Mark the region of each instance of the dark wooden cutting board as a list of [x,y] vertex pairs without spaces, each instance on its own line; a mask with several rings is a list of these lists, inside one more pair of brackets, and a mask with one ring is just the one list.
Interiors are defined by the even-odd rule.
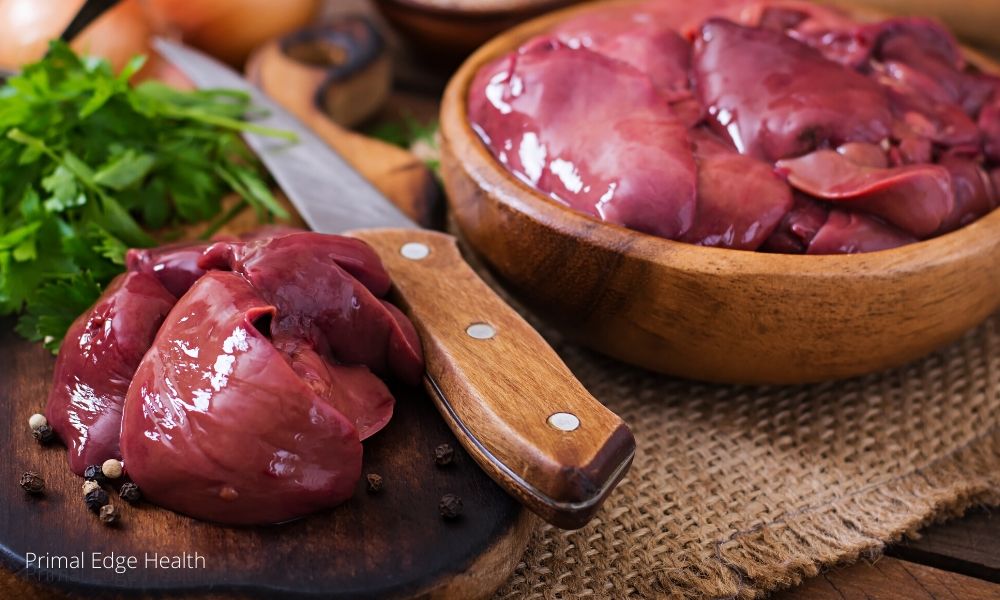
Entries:
[[[55,359],[39,345],[26,342],[13,333],[11,320],[0,320],[0,485],[0,558],[7,569],[0,572],[0,597],[49,597],[76,591],[92,598],[97,590],[113,597],[186,592],[184,596],[241,597],[408,598],[433,594],[435,598],[470,598],[488,595],[508,577],[524,550],[533,520],[465,455],[423,390],[396,389],[396,413],[388,427],[364,443],[364,473],[380,473],[386,482],[381,493],[369,495],[362,481],[352,499],[333,510],[280,526],[235,528],[201,522],[144,503],[134,508],[112,496],[123,517],[119,527],[107,528],[82,504],[82,479],[69,472],[63,445],[39,446],[32,437],[26,422],[31,413],[43,412]],[[86,555],[87,569],[24,570],[27,554]],[[197,569],[146,569],[145,556],[196,553],[205,558]],[[92,553],[138,556],[139,567],[123,573],[89,567]],[[459,494],[464,503],[464,515],[454,523],[441,519],[437,501],[445,493]],[[36,470],[46,479],[46,493],[38,498],[28,496],[17,483],[24,470]],[[456,463],[445,468],[434,465],[432,449],[445,441],[456,448]]]

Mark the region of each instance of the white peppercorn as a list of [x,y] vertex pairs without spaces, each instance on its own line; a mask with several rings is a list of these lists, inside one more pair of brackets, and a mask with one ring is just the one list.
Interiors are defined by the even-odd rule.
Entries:
[[30,416],[28,423],[31,430],[34,431],[44,426],[48,425],[47,419],[44,415],[36,413]]
[[104,476],[109,479],[117,479],[121,477],[123,473],[123,467],[121,461],[114,459],[109,459],[102,464],[101,470]]

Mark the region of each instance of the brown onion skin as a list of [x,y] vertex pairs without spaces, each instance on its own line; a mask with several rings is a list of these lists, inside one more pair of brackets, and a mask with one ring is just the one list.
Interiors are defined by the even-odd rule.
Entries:
[[[320,0],[203,0],[197,4],[186,0],[123,0],[80,34],[71,46],[78,52],[103,57],[110,61],[115,70],[121,69],[130,58],[138,54],[146,54],[151,58],[135,80],[154,78],[180,88],[193,88],[187,79],[152,50],[150,40],[155,33],[173,35],[233,65],[240,65],[254,48],[272,38],[306,25],[316,14]],[[4,0],[0,5],[0,69],[17,70],[23,65],[41,59],[51,39],[58,37],[85,0]]]
[[9,70],[16,70],[22,65],[37,60],[43,56],[51,38],[58,36],[84,0],[50,0],[46,3],[35,0],[7,0],[0,3],[0,67]]
[[[0,67],[12,70],[19,69],[22,65],[39,60],[45,53],[50,40],[59,36],[82,5],[84,0],[48,0],[41,2],[34,0],[8,0],[0,3]],[[100,56],[109,60],[115,69],[121,69],[132,56],[150,52],[149,39],[153,31],[145,20],[139,0],[125,0],[99,18],[73,41],[72,47],[78,52]]]
[[308,24],[316,14],[319,6],[319,0],[203,0],[195,8],[191,0],[144,0],[144,5],[151,20],[157,27],[177,34],[186,42],[232,65],[240,66],[252,50],[266,41]]
[[[117,72],[134,56],[144,54],[150,58],[133,81],[138,82],[148,79],[156,79],[180,89],[190,89],[194,87],[182,73],[151,49],[150,40],[155,31],[144,11],[142,0],[125,0],[99,18],[73,41],[71,46],[78,53],[106,58]],[[6,0],[0,3],[0,68],[13,71],[42,58],[51,39],[58,37],[85,0]]]

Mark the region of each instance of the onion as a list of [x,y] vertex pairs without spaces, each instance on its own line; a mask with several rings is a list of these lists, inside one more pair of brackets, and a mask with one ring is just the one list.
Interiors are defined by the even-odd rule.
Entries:
[[[139,0],[125,0],[106,13],[83,31],[73,41],[71,45],[79,53],[107,58],[117,72],[133,57],[139,54],[150,55],[152,51],[150,46],[153,30],[146,19]],[[75,0],[72,4],[81,4]]]
[[[22,65],[41,59],[47,49],[49,41],[59,36],[82,5],[84,0],[0,0],[0,67],[10,70],[18,70]],[[152,31],[145,19],[138,0],[125,0],[102,16],[76,38],[71,46],[78,52],[100,56],[109,60],[116,70],[121,68],[133,55],[150,53],[149,40]]]
[[[186,78],[152,51],[149,38],[157,31],[176,33],[186,42],[235,65],[240,64],[253,49],[265,41],[307,24],[316,12],[319,0],[160,0],[123,0],[81,33],[71,45],[78,52],[107,58],[116,71],[137,54],[147,54],[151,57],[137,79],[154,77],[180,87],[191,87]],[[84,0],[0,0],[0,69],[13,70],[43,57],[50,40],[59,36],[83,4]]]
[[199,48],[233,65],[240,65],[254,48],[266,41],[309,23],[318,9],[318,0],[202,0],[196,3],[189,0],[144,0],[147,13],[157,27],[176,31],[186,43]]
[[43,2],[36,0],[0,0],[0,67],[9,70],[17,70],[24,64],[38,60],[44,55],[49,40],[59,35],[82,4],[84,0],[50,0]]
[[[194,86],[181,72],[151,49],[150,40],[154,30],[147,18],[140,0],[125,0],[99,18],[76,37],[71,45],[76,52],[87,55],[99,56],[108,60],[117,72],[133,57],[140,54],[148,55],[147,63],[133,80],[157,79],[179,89],[190,89]],[[22,65],[42,59],[50,40],[59,37],[85,0],[0,0],[0,68],[17,71]]]

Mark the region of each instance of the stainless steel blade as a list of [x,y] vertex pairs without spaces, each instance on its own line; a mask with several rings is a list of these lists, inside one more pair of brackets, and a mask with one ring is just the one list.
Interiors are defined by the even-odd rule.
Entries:
[[264,109],[267,113],[251,120],[258,125],[294,132],[298,139],[293,141],[244,132],[244,138],[270,172],[305,221],[313,230],[324,233],[336,233],[349,230],[384,227],[415,228],[420,227],[407,217],[320,138],[256,87],[233,70],[200,52],[174,42],[159,38],[154,41],[154,48],[178,68],[199,88],[223,88],[240,90],[249,94],[255,107]]

